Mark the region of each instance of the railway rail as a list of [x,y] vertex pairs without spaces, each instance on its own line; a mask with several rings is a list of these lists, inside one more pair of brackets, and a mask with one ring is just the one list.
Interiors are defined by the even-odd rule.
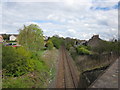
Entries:
[[77,88],[78,86],[78,74],[77,69],[74,64],[71,57],[70,56],[67,52],[64,46],[63,45],[60,49],[60,57],[58,66],[58,70],[56,80],[56,88]]

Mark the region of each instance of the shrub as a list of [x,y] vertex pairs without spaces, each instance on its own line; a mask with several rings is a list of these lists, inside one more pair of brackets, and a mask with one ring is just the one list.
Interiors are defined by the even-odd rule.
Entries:
[[101,54],[105,52],[110,53],[111,52],[115,53],[119,55],[120,47],[119,49],[120,43],[118,42],[111,42],[105,41],[101,41],[101,42],[97,47],[93,47],[92,50],[93,51],[98,53]]
[[16,61],[17,57],[18,57],[16,52],[14,48],[12,47],[7,47],[3,46],[2,49],[2,66],[4,69],[7,65],[12,63]]
[[47,41],[46,45],[47,49],[51,50],[52,48],[53,50],[53,44],[51,40],[50,40],[48,41]]
[[92,53],[87,49],[91,48],[86,46],[80,45],[82,46],[78,46],[76,49],[78,54],[83,55],[83,54],[88,55]]
[[68,43],[67,42],[66,49],[69,50],[71,49],[69,48],[73,46],[72,45]]
[[63,39],[55,36],[54,36],[49,40],[51,40],[54,46],[55,46],[58,50],[63,42]]
[[3,69],[5,69],[5,75],[12,76],[18,76],[22,75],[26,73],[34,70],[35,60],[30,58],[32,57],[32,54],[28,51],[27,51],[22,47],[17,48],[11,47],[4,47],[3,45],[3,53],[2,51],[3,56],[2,60],[3,64],[2,65]]

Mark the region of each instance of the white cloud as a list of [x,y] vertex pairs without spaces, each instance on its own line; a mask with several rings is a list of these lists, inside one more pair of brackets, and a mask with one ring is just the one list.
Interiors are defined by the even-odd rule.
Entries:
[[68,29],[68,31],[74,34],[76,34],[76,30],[72,29]]
[[[14,0],[10,0],[9,2],[4,2],[3,5],[3,11],[2,16],[3,23],[2,21],[3,31],[0,31],[1,32],[14,33],[18,33],[18,31],[17,30],[21,28],[23,25],[23,24],[27,25],[32,23],[37,24],[43,29],[45,35],[51,36],[55,34],[59,34],[61,36],[68,37],[72,37],[82,39],[88,39],[94,34],[100,34],[101,38],[105,39],[107,38],[111,38],[117,36],[118,24],[118,13],[116,9],[106,11],[102,10],[91,10],[90,7],[101,7],[106,6],[104,7],[114,6],[117,2],[117,0],[110,0],[110,2],[107,1],[109,0],[104,0],[104,2],[100,0],[94,1],[96,0],[71,0],[67,1],[61,0],[63,1],[57,0],[60,2],[42,2],[30,0],[29,2],[25,2],[17,0],[15,4],[15,2],[11,2]],[[33,2],[37,2],[38,3],[33,3]]]

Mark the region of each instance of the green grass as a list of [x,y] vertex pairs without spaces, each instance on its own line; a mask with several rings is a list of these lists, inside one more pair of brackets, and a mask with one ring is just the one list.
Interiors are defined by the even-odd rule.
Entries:
[[13,78],[15,77],[10,77],[6,79],[3,79],[3,88],[26,88],[30,85],[31,87],[33,84],[33,82],[30,82],[30,78],[28,77],[19,77]]
[[45,50],[41,50],[37,52],[38,54],[42,56],[44,54]]
[[33,74],[28,74],[27,76],[27,74],[23,76],[17,77],[8,77],[5,79],[3,79],[3,82],[2,87],[5,88],[34,88],[32,87],[37,88],[44,88],[45,86],[44,85],[46,78],[45,78],[40,74],[42,73],[35,72],[35,76],[30,76]]

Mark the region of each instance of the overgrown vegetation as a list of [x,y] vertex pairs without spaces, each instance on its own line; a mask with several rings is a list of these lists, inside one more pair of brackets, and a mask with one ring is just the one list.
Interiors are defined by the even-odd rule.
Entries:
[[39,28],[39,26],[35,24],[30,24],[32,25],[26,26],[25,25],[23,29],[20,29],[20,34],[19,32],[18,40],[19,44],[23,45],[24,46],[28,49],[34,51],[38,51],[42,49],[43,49],[44,45],[43,32],[41,28]]
[[8,41],[10,36],[9,34],[4,34],[2,35],[4,40]]
[[18,76],[22,75],[26,73],[34,70],[34,63],[35,65],[34,61],[35,62],[34,58],[32,58],[32,54],[28,51],[27,51],[22,47],[17,48],[9,47],[4,47],[3,45],[3,49],[2,56],[3,54],[3,58],[2,61],[3,59],[2,63],[3,62],[2,66],[3,64],[3,69],[5,69],[5,75],[10,76]]
[[78,67],[80,71],[81,72],[82,72],[89,69],[89,70],[101,67],[101,66],[103,67],[108,65],[120,55],[120,42],[114,41],[116,42],[109,41],[105,41],[100,39],[98,43],[96,41],[97,45],[92,46],[84,45],[76,45],[72,46],[70,39],[69,39],[66,45],[66,48],[70,48],[68,49],[73,59]]
[[76,48],[78,54],[81,55],[90,55],[91,54],[90,47],[89,46],[85,46],[81,45]]
[[61,45],[62,45],[64,41],[62,37],[61,39],[59,36],[54,36],[49,39],[52,41],[52,42],[55,48],[56,47],[58,49],[59,49]]
[[74,43],[76,40],[75,39],[67,38],[65,40],[65,46],[67,50],[70,50],[71,47],[74,47]]
[[32,72],[35,70],[38,71],[42,70],[45,66],[45,65],[42,59],[38,54],[38,52],[34,53],[31,52],[26,50],[24,47],[16,47],[18,48],[11,47],[7,47],[3,46],[3,49],[2,56],[3,54],[2,65],[4,73],[4,75],[9,76],[17,77],[27,73]]
[[52,48],[54,47],[53,44],[51,40],[48,40],[45,46],[46,46],[48,50],[54,49]]
[[[50,39],[47,43],[47,48],[49,49],[45,51],[43,48],[44,48],[44,43],[42,30],[36,25],[34,24],[32,24],[28,26],[24,26],[24,28],[20,30],[20,33],[18,37],[19,43],[23,46],[19,47],[3,46],[2,51],[2,56],[3,78],[3,88],[36,88],[34,87],[40,88],[47,87],[48,83],[49,85],[49,80],[52,76],[54,72],[55,73],[53,69],[55,66],[52,65],[54,63],[52,62],[56,60],[56,58],[46,58],[48,59],[44,60],[47,56],[48,54],[43,58],[42,56],[44,56],[44,52],[48,52],[48,50],[51,50],[52,50],[53,46],[52,40],[51,42]],[[45,62],[49,59],[50,59],[50,62]],[[51,57],[56,57],[56,55],[55,55]],[[54,49],[53,52],[55,51]],[[50,65],[48,64],[52,64]],[[51,52],[53,51],[50,51]]]
[[[70,50],[70,52],[74,59],[75,59],[76,56],[81,55],[89,55],[93,58],[95,59],[99,59],[100,55],[105,54],[113,54],[117,56],[119,56],[120,54],[120,42],[114,41],[116,42],[109,41],[99,40],[98,44],[96,45],[98,46],[94,46],[82,45],[76,45],[78,46],[72,45],[70,38],[69,41],[67,39],[66,48],[69,52]],[[75,40],[74,41],[75,43]]]
[[102,40],[101,41],[97,47],[92,47],[92,51],[97,52],[100,54],[106,52],[111,52],[118,53],[120,49],[119,46],[120,46],[120,42],[110,42]]
[[[112,63],[119,57],[120,53],[120,42],[105,41],[100,39],[99,42],[96,42],[94,43],[94,40],[93,43],[94,45],[88,46],[89,45],[84,45],[78,44],[73,46],[69,43],[65,45],[68,47],[66,47],[69,51],[72,57],[75,62],[80,74],[80,88],[86,88],[101,74],[106,68],[107,67]],[[86,73],[84,72],[88,72],[87,74],[83,75],[83,73]],[[96,43],[98,44],[96,45],[95,45]],[[103,68],[105,69],[102,69]],[[91,71],[93,72],[90,72]]]
[[[39,88],[46,87],[51,81],[52,78],[53,80],[55,73],[55,60],[57,60],[57,56],[58,54],[57,49],[59,49],[61,45],[63,45],[64,44],[66,48],[71,54],[80,72],[88,71],[93,69],[103,67],[109,65],[113,59],[114,59],[113,54],[119,56],[120,54],[120,42],[111,42],[100,40],[100,41],[98,45],[99,46],[93,47],[85,45],[75,45],[75,41],[78,41],[75,39],[67,38],[65,39],[58,36],[57,35],[52,37],[45,41],[44,41],[43,37],[43,33],[42,29],[38,26],[34,24],[32,24],[28,26],[24,26],[23,29],[20,29],[20,32],[17,40],[21,46],[22,47],[17,47],[3,46],[2,54],[3,80],[3,88],[31,88],[31,87],[35,88],[35,87]],[[5,35],[4,37],[7,41],[8,40],[8,36]],[[45,48],[44,46],[45,44]]]

